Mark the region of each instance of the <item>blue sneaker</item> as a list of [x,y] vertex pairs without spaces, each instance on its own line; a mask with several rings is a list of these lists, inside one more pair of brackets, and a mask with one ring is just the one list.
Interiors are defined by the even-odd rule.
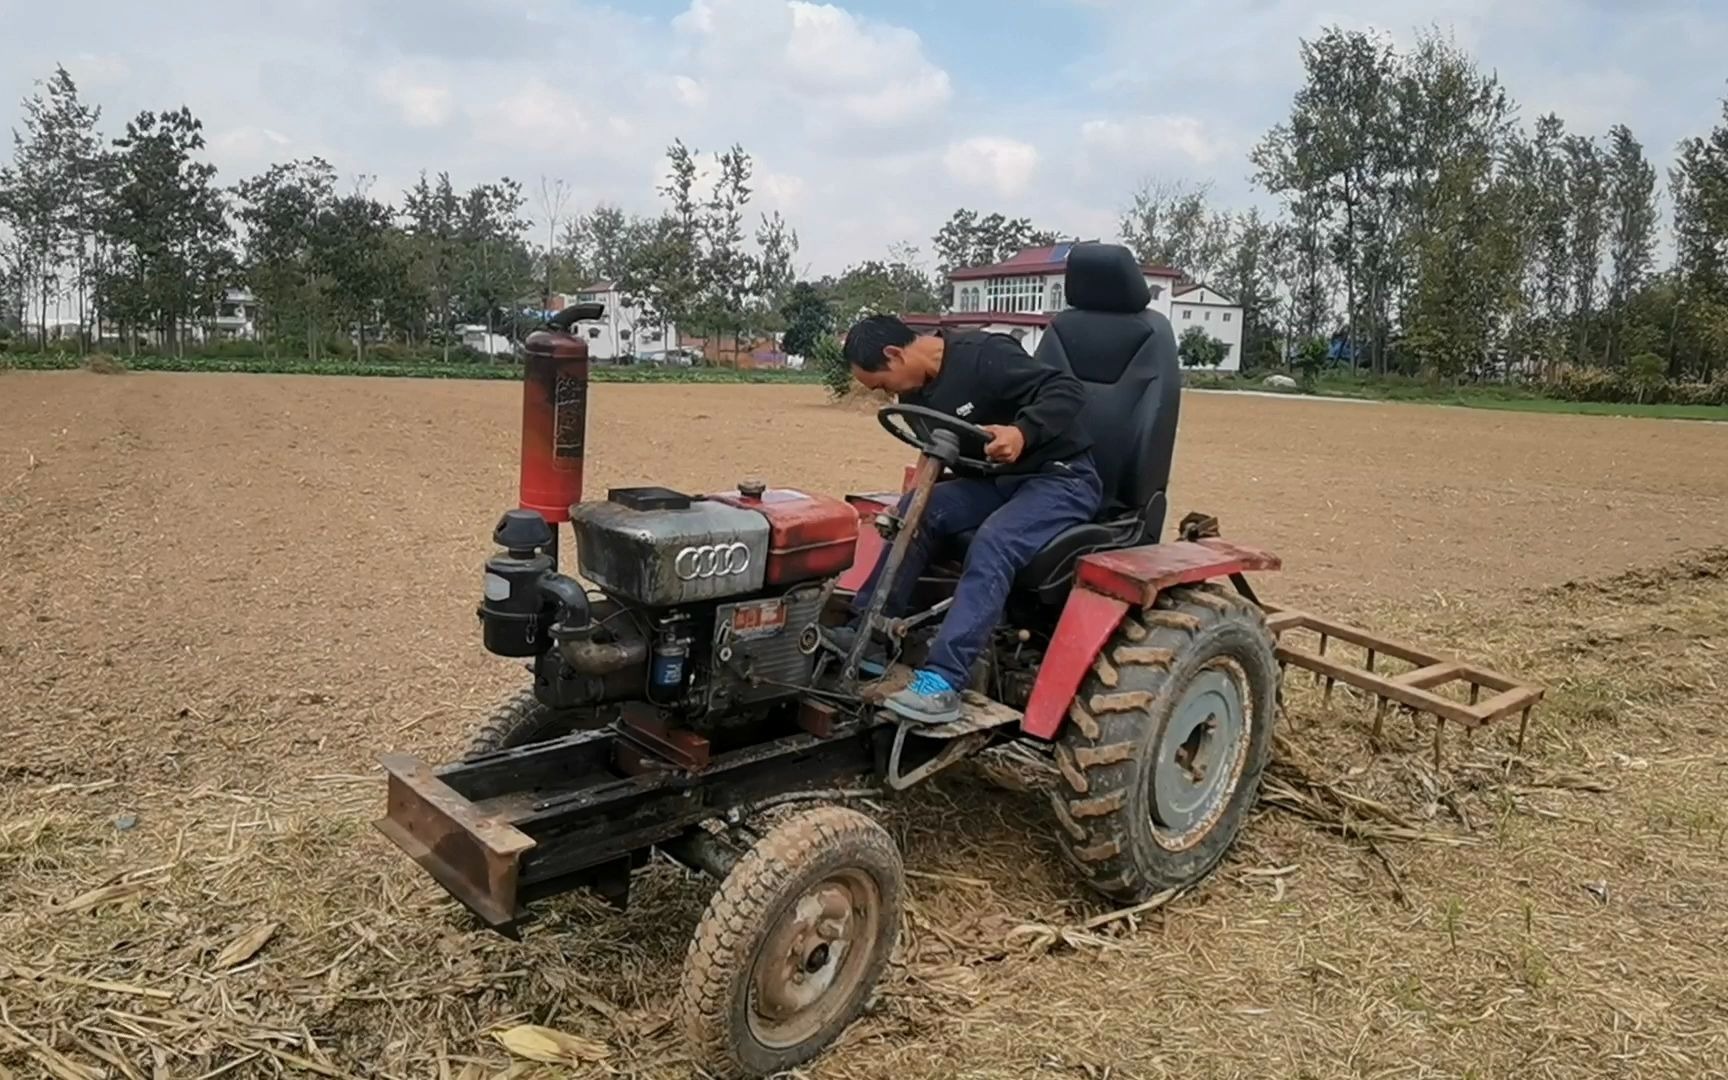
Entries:
[[887,698],[884,704],[887,709],[903,718],[928,725],[939,725],[957,721],[961,714],[961,695],[941,676],[932,672],[921,670],[916,672],[908,686]]

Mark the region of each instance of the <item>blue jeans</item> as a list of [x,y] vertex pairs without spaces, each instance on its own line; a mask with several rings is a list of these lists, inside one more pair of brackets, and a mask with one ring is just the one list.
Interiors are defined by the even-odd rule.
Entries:
[[[1052,464],[1046,471],[1034,474],[983,478],[954,478],[937,483],[884,608],[890,618],[907,615],[912,593],[935,553],[953,537],[977,529],[966,555],[962,574],[925,666],[959,690],[971,685],[971,669],[1001,618],[1013,579],[1045,545],[1067,529],[1093,520],[1102,502],[1101,483],[1090,453],[1069,462]],[[854,600],[854,610],[861,614],[869,604],[888,554],[886,547]],[[909,494],[899,504],[903,515],[910,500]]]

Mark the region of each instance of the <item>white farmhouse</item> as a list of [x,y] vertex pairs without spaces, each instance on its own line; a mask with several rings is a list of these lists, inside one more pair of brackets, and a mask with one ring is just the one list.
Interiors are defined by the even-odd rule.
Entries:
[[1241,307],[1209,286],[1198,283],[1189,283],[1178,288],[1173,295],[1170,316],[1178,340],[1193,327],[1199,327],[1211,337],[1223,343],[1228,350],[1217,371],[1239,371],[1241,366],[1243,324]]
[[[1004,333],[1019,339],[1028,352],[1034,352],[1053,315],[1070,306],[1064,294],[1066,264],[1073,242],[1024,249],[999,264],[954,270],[949,276],[948,310],[940,315],[907,315],[905,321],[916,328],[959,327]],[[1189,289],[1182,272],[1175,268],[1149,264],[1142,267],[1152,297],[1150,307],[1172,321],[1179,336],[1182,328],[1176,308],[1182,290]],[[1225,364],[1234,368],[1239,351],[1240,313],[1236,311],[1230,320],[1238,335],[1232,358]]]
[[598,281],[585,286],[570,299],[571,303],[600,303],[605,307],[600,320],[580,322],[576,332],[587,339],[590,356],[595,359],[612,360],[663,352],[676,346],[678,340],[676,327],[669,323],[663,324],[649,319],[641,307],[627,302],[614,281]]
[[250,290],[242,288],[229,288],[224,291],[224,295],[211,322],[215,338],[255,340],[257,336],[257,320],[259,309],[257,298]]

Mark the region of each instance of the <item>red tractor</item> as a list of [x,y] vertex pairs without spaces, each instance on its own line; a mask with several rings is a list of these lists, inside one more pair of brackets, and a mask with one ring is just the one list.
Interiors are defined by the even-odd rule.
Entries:
[[[1020,739],[1051,759],[1061,778],[1052,825],[1081,882],[1110,898],[1131,903],[1202,879],[1227,851],[1256,797],[1280,703],[1281,650],[1243,574],[1278,568],[1277,558],[1212,537],[1204,519],[1185,521],[1182,538],[1161,543],[1181,390],[1175,339],[1131,255],[1115,245],[1076,245],[1067,265],[1068,309],[1054,317],[1038,356],[1082,379],[1106,502],[1099,519],[1060,535],[1018,577],[993,646],[976,667],[961,721],[934,728],[899,722],[878,708],[885,683],[919,659],[951,596],[965,544],[919,582],[914,613],[864,613],[900,650],[887,672],[864,664],[865,631],[848,657],[825,652],[819,626],[839,619],[854,590],[886,548],[885,598],[935,483],[949,467],[983,468],[984,432],[962,420],[896,405],[880,410],[884,427],[919,451],[901,492],[836,498],[744,482],[734,491],[697,497],[657,486],[612,490],[603,502],[580,500],[588,358],[569,325],[596,313],[578,306],[527,341],[521,506],[499,522],[478,615],[489,651],[530,661],[534,682],[487,720],[461,761],[435,770],[407,755],[387,755],[388,810],[379,827],[487,925],[510,934],[535,902],[583,886],[622,906],[634,871],[658,852],[720,880],[687,952],[681,1018],[697,1063],[714,1074],[752,1077],[813,1058],[863,1010],[896,942],[904,883],[900,856],[889,834],[869,817],[836,805],[783,809],[864,774],[902,790],[999,740]],[[558,523],[573,529],[579,579],[559,572]]]

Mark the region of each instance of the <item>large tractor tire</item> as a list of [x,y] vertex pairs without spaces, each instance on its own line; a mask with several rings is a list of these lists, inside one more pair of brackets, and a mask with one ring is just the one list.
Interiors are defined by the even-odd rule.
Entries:
[[728,1078],[761,1077],[792,1069],[816,1056],[862,1012],[894,949],[899,930],[903,867],[892,837],[875,821],[849,808],[826,806],[799,813],[775,826],[735,864],[711,899],[687,952],[680,997],[681,1024],[696,1064],[708,1074]]
[[1262,773],[1270,755],[1280,676],[1271,635],[1260,608],[1236,593],[1207,585],[1169,590],[1158,598],[1154,610],[1129,614],[1084,681],[1055,750],[1062,784],[1053,799],[1064,851],[1094,889],[1114,899],[1133,902],[1201,880],[1232,844],[1257,796]]
[[530,688],[519,691],[501,703],[472,735],[463,755],[465,761],[504,749],[510,749],[563,737],[584,726],[591,726],[587,721],[593,716],[593,709],[553,709],[542,704]]

